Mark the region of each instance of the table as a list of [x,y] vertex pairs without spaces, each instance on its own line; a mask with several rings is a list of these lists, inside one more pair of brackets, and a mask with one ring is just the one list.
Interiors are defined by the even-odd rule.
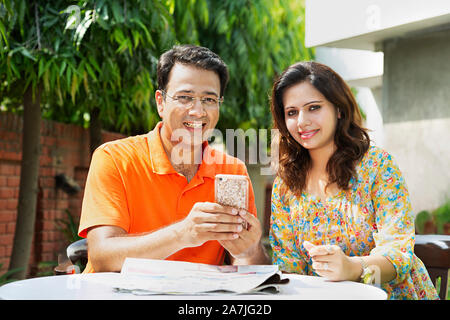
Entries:
[[332,300],[387,300],[387,294],[381,289],[377,287],[349,281],[333,282],[320,277],[309,276],[294,274],[283,274],[283,278],[290,278],[289,284],[281,285],[279,294],[267,295],[215,295],[211,296],[205,295],[196,296],[168,295],[152,295],[140,296],[127,293],[120,293],[114,292],[112,286],[95,282],[97,280],[113,279],[122,276],[118,273],[96,273],[88,274],[61,275],[28,279],[9,283],[0,287],[0,299],[11,300],[139,300],[143,299],[156,300],[244,300]]

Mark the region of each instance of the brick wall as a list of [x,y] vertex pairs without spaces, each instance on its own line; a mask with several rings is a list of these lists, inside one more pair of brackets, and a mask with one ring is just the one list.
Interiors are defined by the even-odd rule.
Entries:
[[[69,243],[65,236],[58,227],[58,219],[67,220],[67,209],[78,222],[85,183],[90,161],[89,146],[89,132],[81,127],[43,120],[41,131],[41,149],[38,185],[39,189],[36,217],[35,231],[30,260],[30,270],[31,274],[35,273],[37,264],[42,261],[57,261],[59,253],[63,252]],[[0,254],[1,274],[7,270],[12,249],[16,221],[19,190],[22,137],[22,118],[18,115],[1,112],[0,117]],[[55,187],[55,175],[63,173],[72,178],[79,184],[82,190],[75,195],[69,195]],[[103,141],[109,141],[124,137],[122,134],[103,132]]]

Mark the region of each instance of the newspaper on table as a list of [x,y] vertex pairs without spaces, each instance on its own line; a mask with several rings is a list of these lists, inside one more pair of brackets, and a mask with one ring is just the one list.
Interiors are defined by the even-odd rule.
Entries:
[[113,284],[115,292],[126,292],[141,295],[157,294],[200,295],[229,294],[270,294],[279,292],[278,286],[287,283],[290,279],[283,279],[277,265],[259,265],[237,266],[226,265],[220,266],[186,262],[148,259],[126,258],[121,271],[122,281]]

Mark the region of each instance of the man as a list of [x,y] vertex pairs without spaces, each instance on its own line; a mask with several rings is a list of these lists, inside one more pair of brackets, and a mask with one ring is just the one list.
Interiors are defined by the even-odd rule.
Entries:
[[[162,121],[148,134],[118,140],[103,144],[94,153],[86,183],[79,229],[79,235],[88,239],[89,259],[85,272],[120,271],[126,257],[178,260],[211,264],[223,264],[226,253],[232,264],[265,264],[270,262],[260,242],[261,227],[256,216],[253,190],[250,183],[248,211],[222,206],[214,202],[214,175],[219,174],[229,174],[248,175],[244,163],[209,147],[207,141],[207,133],[216,126],[219,116],[219,109],[228,79],[227,67],[218,55],[203,47],[185,45],[176,46],[161,56],[158,65],[158,89],[155,94],[158,111]],[[214,159],[223,161],[204,161],[203,154],[209,154]],[[242,227],[242,221],[248,221],[249,229]]]

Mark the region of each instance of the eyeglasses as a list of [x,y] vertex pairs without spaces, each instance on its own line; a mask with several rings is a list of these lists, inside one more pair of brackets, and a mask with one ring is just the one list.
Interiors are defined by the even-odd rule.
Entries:
[[190,95],[184,94],[183,95],[171,96],[169,95],[163,90],[160,91],[164,94],[163,95],[167,96],[173,100],[178,102],[178,104],[182,106],[187,108],[192,107],[195,101],[195,100],[199,99],[201,103],[204,108],[216,108],[220,107],[220,106],[223,101],[223,96],[222,98],[210,97],[211,96],[198,97],[198,98]]

